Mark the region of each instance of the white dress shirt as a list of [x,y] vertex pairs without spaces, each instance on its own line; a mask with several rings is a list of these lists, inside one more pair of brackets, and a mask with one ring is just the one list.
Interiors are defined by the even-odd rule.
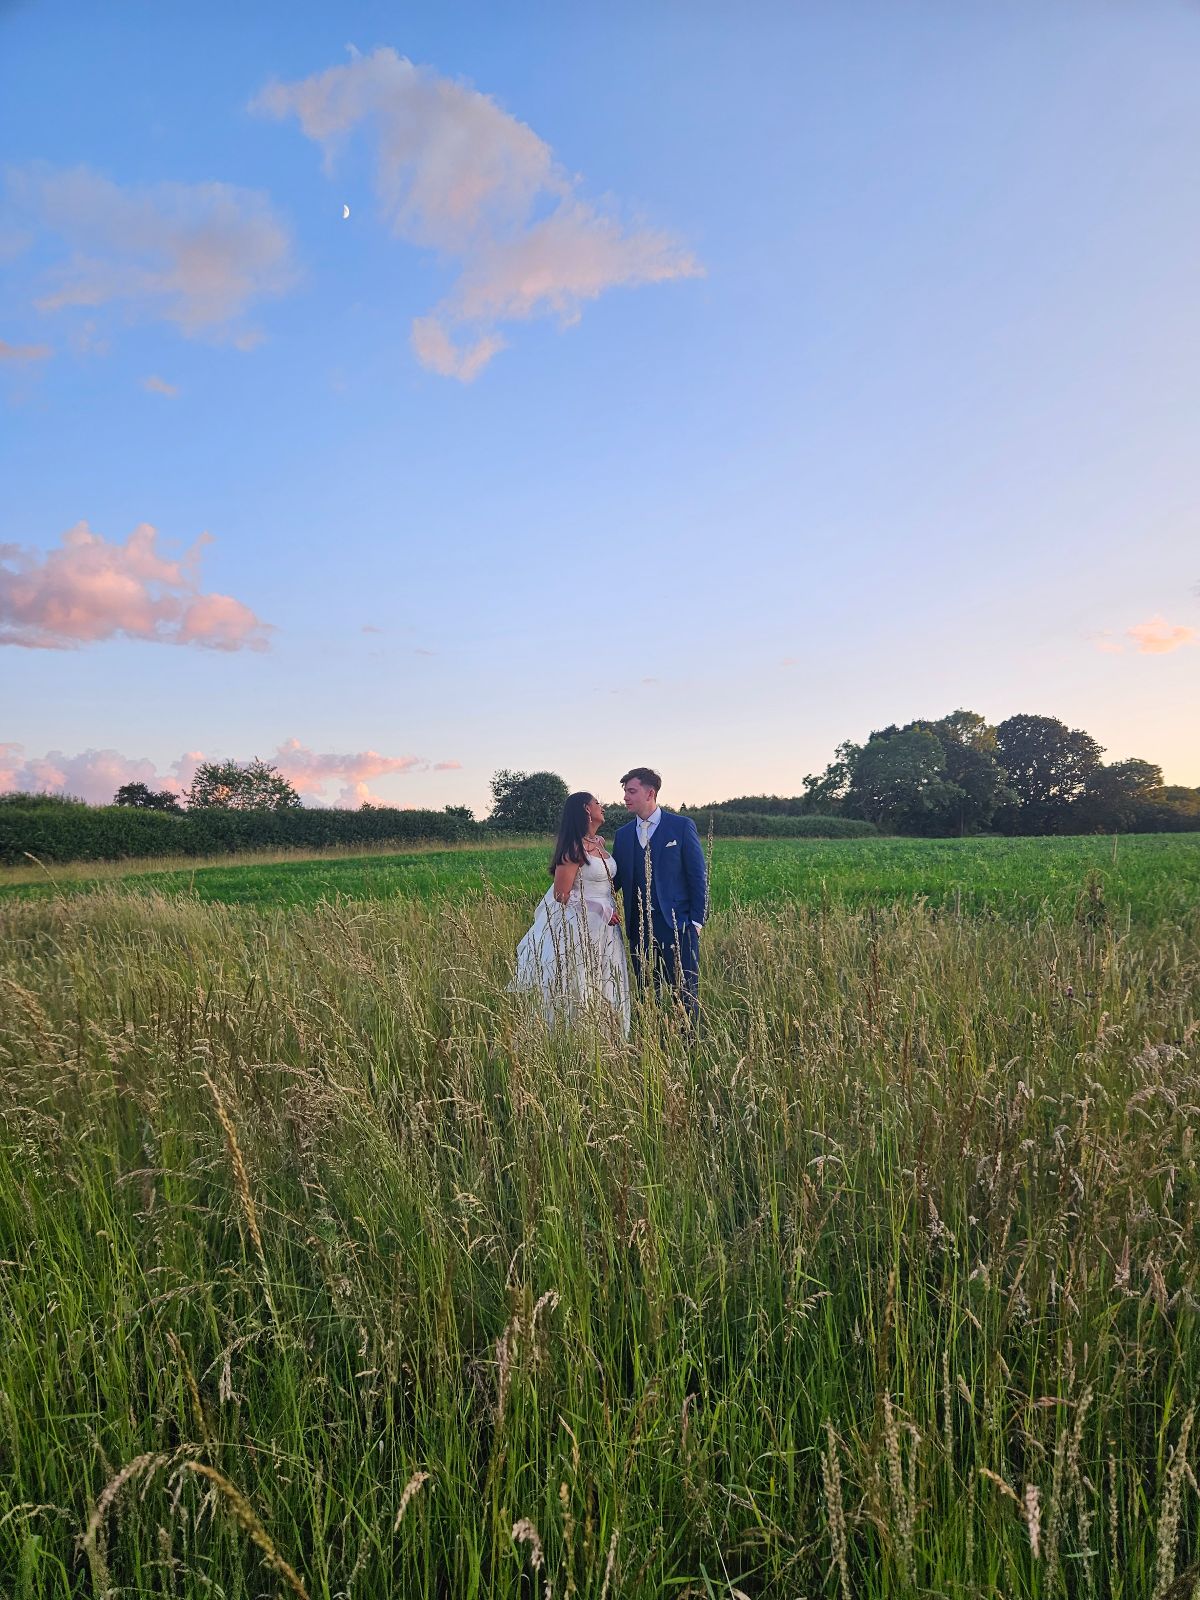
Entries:
[[637,818],[637,830],[639,845],[642,849],[646,848],[661,818],[661,808],[656,806],[653,812],[646,819]]

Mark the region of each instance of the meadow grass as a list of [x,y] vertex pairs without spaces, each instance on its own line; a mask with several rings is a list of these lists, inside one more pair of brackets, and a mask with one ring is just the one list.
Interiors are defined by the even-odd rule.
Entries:
[[[1146,924],[1179,923],[1200,900],[1200,835],[1143,835],[1122,837],[808,840],[716,840],[712,903],[718,908],[790,900],[851,906],[900,901],[1026,917],[1072,915],[1081,897],[1100,896],[1114,917],[1140,917]],[[397,896],[435,902],[467,899],[484,892],[518,905],[537,899],[546,884],[547,842],[466,847],[255,861],[241,859],[130,873],[117,863],[101,878],[90,868],[20,869],[0,876],[0,893],[34,896],[89,891],[106,882],[120,882],[147,894],[192,895],[204,902],[266,906],[311,906],[323,900],[388,900]]]
[[[1200,1395],[1197,1120],[1200,1110],[1200,912],[1155,879],[1153,841],[1119,841],[1120,894],[1092,848],[1035,917],[968,915],[962,897],[876,896],[720,894],[704,941],[704,1032],[690,1045],[668,1013],[644,1004],[629,1046],[597,1027],[552,1034],[505,985],[532,902],[493,886],[271,907],[119,886],[0,903],[0,1592],[20,1596],[470,1596],[1091,1597],[1180,1600],[1194,1592],[1199,1554],[1195,1405]],[[748,879],[789,858],[773,840],[746,857]],[[1179,851],[1172,884],[1195,868]]]

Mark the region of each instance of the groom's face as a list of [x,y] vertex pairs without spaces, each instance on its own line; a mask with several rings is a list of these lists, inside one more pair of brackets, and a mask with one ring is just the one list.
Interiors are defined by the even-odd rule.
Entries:
[[623,786],[625,803],[628,811],[643,818],[649,816],[653,811],[657,803],[657,794],[655,790],[644,785],[639,779],[631,778]]

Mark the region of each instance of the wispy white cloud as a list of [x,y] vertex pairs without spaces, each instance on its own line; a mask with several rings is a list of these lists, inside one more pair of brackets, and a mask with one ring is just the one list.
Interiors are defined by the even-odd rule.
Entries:
[[53,353],[50,346],[43,344],[14,345],[0,339],[0,362],[27,363],[48,359]]
[[159,551],[157,530],[147,523],[138,526],[124,543],[107,541],[82,521],[64,534],[59,548],[45,552],[13,544],[0,544],[0,643],[33,648],[64,649],[121,636],[166,643],[193,644],[223,650],[266,649],[268,628],[248,606],[230,596],[199,590],[199,561],[208,536],[202,534],[182,556],[173,559]]
[[357,127],[369,126],[374,136],[377,191],[384,216],[397,236],[459,262],[459,277],[442,303],[412,323],[412,345],[419,362],[432,371],[470,383],[508,342],[499,326],[553,314],[565,325],[577,320],[585,303],[612,289],[699,275],[703,270],[693,254],[663,231],[624,223],[613,210],[581,196],[579,180],[563,171],[547,143],[488,96],[383,48],[304,79],[267,85],[252,103],[253,109],[278,119],[294,116],[305,134],[323,147],[327,171]]
[[147,391],[169,397],[177,397],[180,392],[178,387],[155,375],[150,375],[142,380],[142,387]]
[[191,184],[171,182],[124,187],[85,166],[63,171],[39,163],[7,172],[7,203],[44,235],[60,240],[67,254],[50,269],[35,302],[40,310],[54,312],[70,307],[121,306],[130,317],[165,320],[186,335],[225,339],[249,349],[262,335],[244,320],[254,303],[286,291],[295,278],[289,233],[264,194],[218,182]]
[[[184,795],[206,755],[200,750],[188,751],[161,771],[148,758],[128,757],[113,749],[89,749],[71,756],[57,750],[40,757],[26,757],[22,744],[0,743],[0,792],[45,792],[75,795],[93,804],[111,803],[120,785],[139,781],[151,788]],[[381,777],[428,771],[460,770],[457,760],[430,764],[427,759],[413,755],[390,757],[371,750],[354,753],[316,752],[293,737],[282,742],[269,759],[305,799],[317,803],[327,802],[329,789],[337,789],[333,804],[349,808],[376,799],[368,784]]]

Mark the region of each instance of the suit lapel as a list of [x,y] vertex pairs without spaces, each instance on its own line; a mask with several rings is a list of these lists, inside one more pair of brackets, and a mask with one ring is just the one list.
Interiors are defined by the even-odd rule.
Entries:
[[658,825],[651,836],[649,843],[651,855],[652,864],[656,869],[667,842],[667,813],[663,812]]

